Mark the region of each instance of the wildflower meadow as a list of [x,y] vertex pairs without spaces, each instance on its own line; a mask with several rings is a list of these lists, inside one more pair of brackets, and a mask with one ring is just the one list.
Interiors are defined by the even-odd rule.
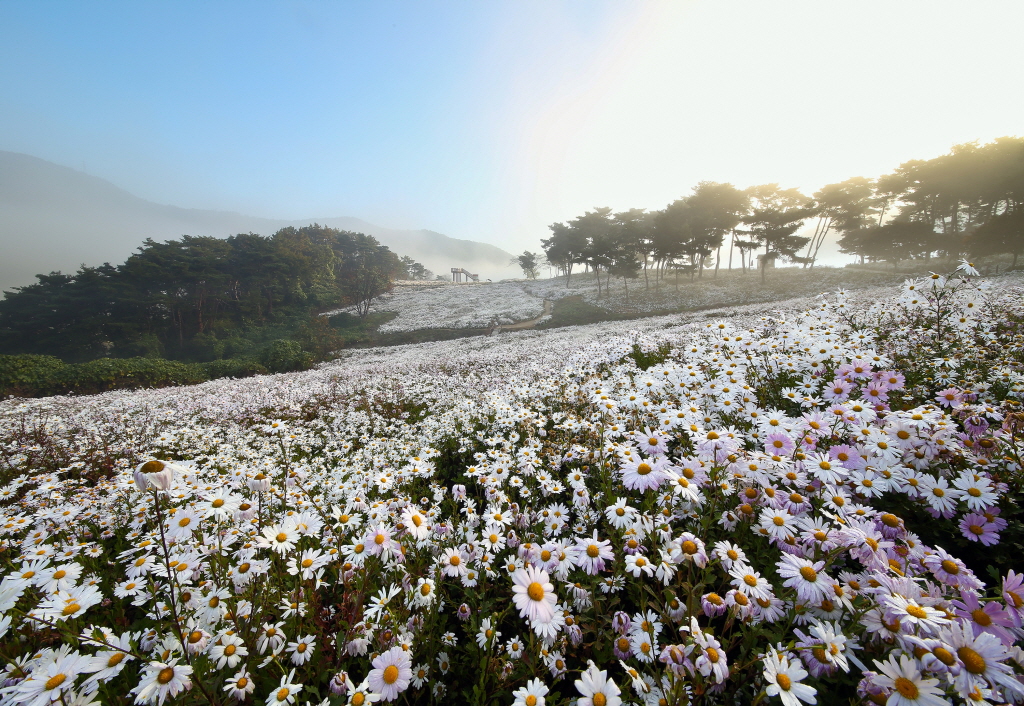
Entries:
[[871,301],[847,292],[683,321],[679,316],[362,351],[306,372],[95,396],[8,400],[0,404],[0,665],[0,703],[31,706],[105,704],[465,704],[616,706],[620,704],[995,704],[1024,702],[1024,531],[1021,524],[1024,439],[1024,287],[1012,276],[983,280],[967,261],[955,272],[916,279]]

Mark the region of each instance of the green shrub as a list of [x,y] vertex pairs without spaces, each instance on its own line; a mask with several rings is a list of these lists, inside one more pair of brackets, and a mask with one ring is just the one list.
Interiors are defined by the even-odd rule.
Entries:
[[306,369],[312,365],[313,361],[312,355],[304,351],[298,342],[285,339],[277,339],[264,348],[261,357],[261,361],[270,372],[280,373]]
[[114,389],[146,387],[162,387],[197,383],[207,380],[207,375],[201,364],[187,363],[158,359],[137,357],[124,359],[106,358],[62,367],[52,378],[54,388],[49,393],[75,392],[82,394],[92,394]]
[[218,360],[202,364],[207,376],[210,379],[229,377],[239,378],[268,373],[267,368],[257,361],[249,359],[232,358],[230,359]]
[[19,354],[21,355],[0,355],[0,395],[31,395],[36,390],[46,386],[65,365],[61,360],[53,356],[41,355]]

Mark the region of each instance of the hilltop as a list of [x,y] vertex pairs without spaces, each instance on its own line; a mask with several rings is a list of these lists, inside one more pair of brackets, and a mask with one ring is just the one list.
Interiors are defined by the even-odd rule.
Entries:
[[442,275],[453,266],[464,267],[494,280],[517,273],[508,264],[511,254],[491,244],[454,238],[429,230],[402,230],[383,227],[352,217],[319,217],[296,220],[269,219],[227,211],[192,209],[153,203],[100,178],[25,154],[0,151],[0,253],[0,291],[33,283],[35,274],[75,270],[82,264],[93,266],[124,261],[146,237],[159,241],[188,235],[221,237],[250,232],[269,235],[287,226],[299,227],[313,223],[368,234],[400,255],[406,255]]

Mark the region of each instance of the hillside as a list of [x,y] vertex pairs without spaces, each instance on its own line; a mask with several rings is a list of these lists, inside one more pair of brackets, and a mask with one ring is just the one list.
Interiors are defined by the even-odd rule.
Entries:
[[0,291],[32,283],[35,273],[76,270],[81,264],[96,265],[123,261],[148,237],[160,241],[188,234],[220,237],[249,232],[269,235],[283,227],[307,225],[312,222],[371,235],[398,254],[411,257],[439,274],[447,273],[451,266],[461,266],[492,280],[517,274],[508,264],[511,254],[490,244],[453,238],[428,230],[401,230],[386,228],[352,217],[314,217],[293,221],[261,218],[227,211],[188,209],[152,203],[99,178],[24,154],[0,151],[0,286]]
[[[990,664],[1003,693],[1020,693],[1018,618],[1024,616],[1019,556],[1023,544],[1020,401],[1024,388],[1019,341],[1024,295],[1018,275],[982,280],[966,276],[918,279],[912,288],[877,288],[692,314],[345,352],[343,358],[308,371],[153,390],[0,402],[0,511],[14,568],[4,580],[2,647],[32,671],[19,695],[70,661],[68,644],[100,665],[119,660],[101,675],[103,696],[185,674],[189,685],[167,704],[208,704],[227,679],[269,702],[298,685],[318,704],[339,683],[360,697],[382,672],[405,705],[437,703],[432,693],[451,694],[466,703],[498,703],[517,686],[567,673],[550,705],[565,705],[577,673],[614,696],[640,682],[669,704],[703,688],[696,705],[764,703],[765,685],[787,671],[819,704],[854,702],[857,686],[880,680],[869,664],[923,678],[903,640],[916,639],[971,665]],[[71,673],[66,691],[86,691],[93,672]],[[927,679],[944,698],[958,695],[958,682]],[[642,655],[667,654],[669,664]]]

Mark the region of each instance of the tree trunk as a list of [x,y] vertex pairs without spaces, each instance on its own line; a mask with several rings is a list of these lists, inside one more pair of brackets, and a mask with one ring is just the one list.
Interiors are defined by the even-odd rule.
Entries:
[[721,258],[720,256],[721,252],[721,244],[716,251],[716,260],[715,265],[714,278],[717,279],[717,275],[719,270]]

